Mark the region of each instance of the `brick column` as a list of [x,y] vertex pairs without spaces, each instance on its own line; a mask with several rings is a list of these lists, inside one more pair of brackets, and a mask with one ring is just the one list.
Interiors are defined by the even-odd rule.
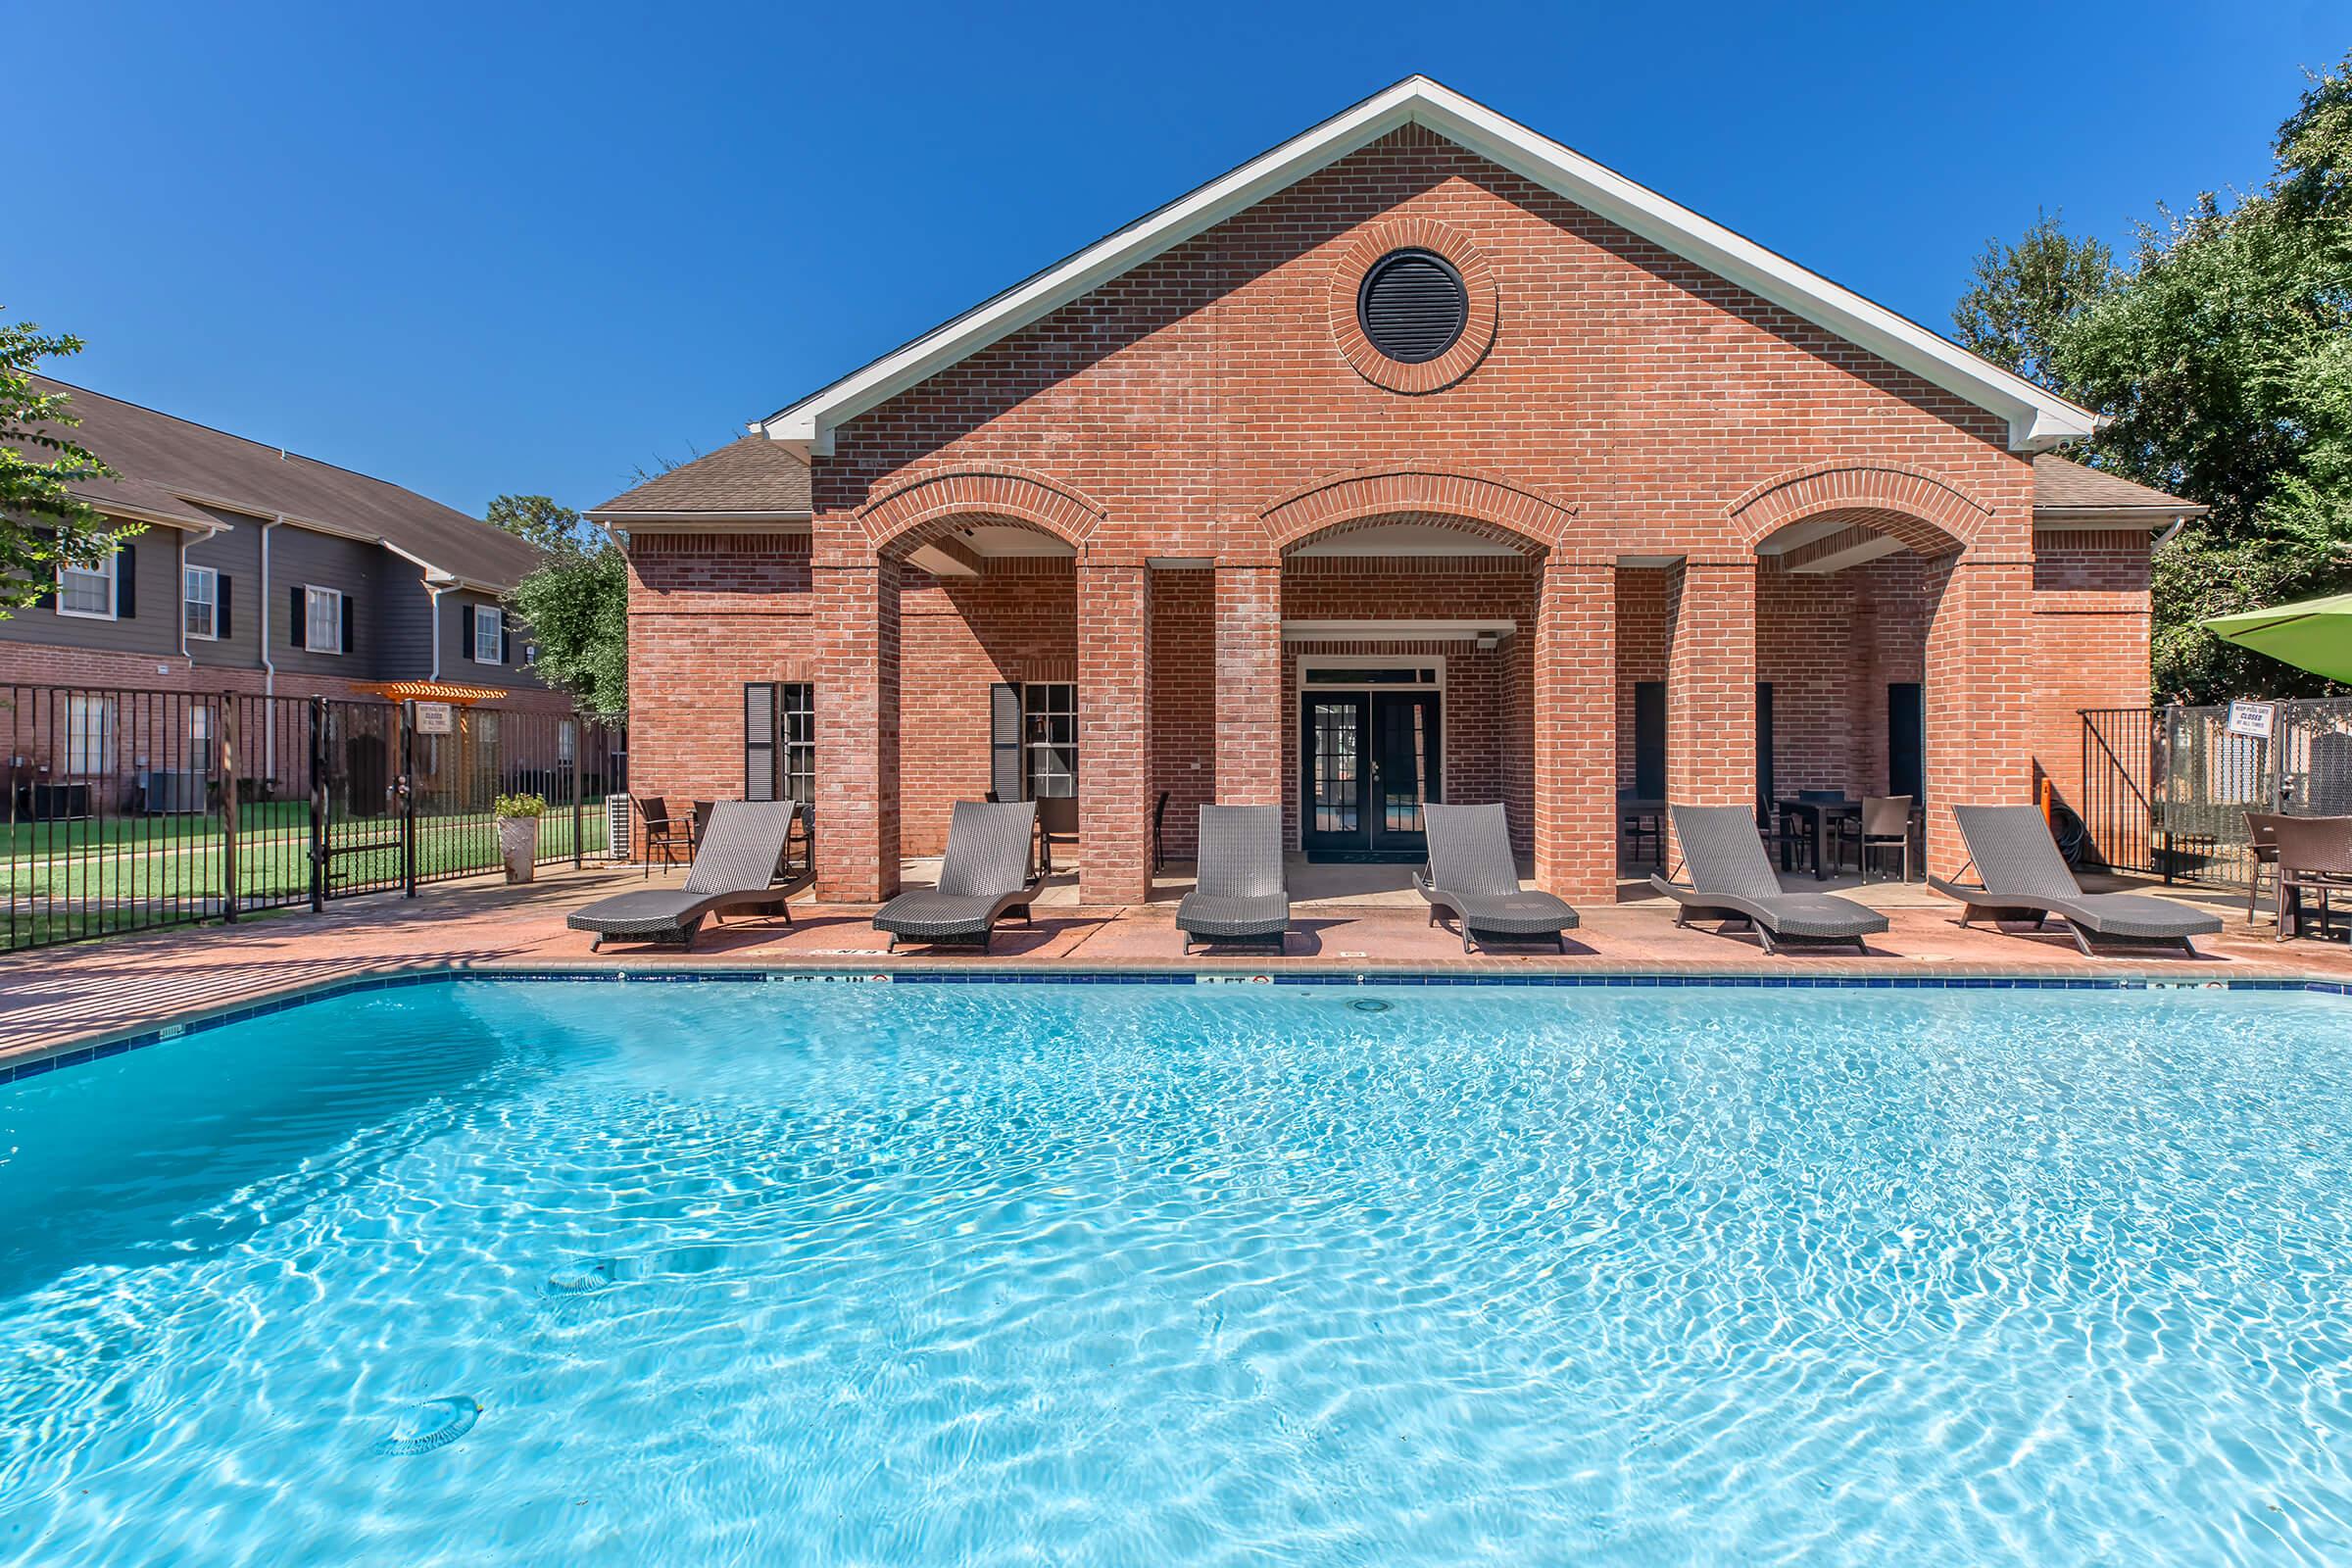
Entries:
[[1531,698],[1535,884],[1572,902],[1614,903],[1617,871],[1615,799],[1617,741],[1614,564],[1551,560],[1543,572],[1532,638]]
[[1954,555],[1930,564],[1925,590],[1931,610],[1925,658],[1925,726],[1926,858],[1931,873],[1956,877],[1968,858],[1949,808],[1956,804],[2026,805],[2034,800],[2031,716],[2032,563]]
[[1279,565],[1218,564],[1214,572],[1215,800],[1224,806],[1281,806],[1284,726]]
[[1080,820],[1080,899],[1093,906],[1144,903],[1151,878],[1150,795],[1152,784],[1148,685],[1150,663],[1149,568],[1143,564],[1098,564],[1082,561],[1077,570],[1076,609]]
[[811,588],[818,658],[814,696],[816,734],[816,896],[826,902],[864,903],[891,898],[900,887],[899,770],[900,569],[897,562],[848,548],[823,552],[812,559]]
[[[1689,560],[1671,578],[1668,595],[1667,719],[1667,778],[1669,803],[1684,806],[1754,805],[1756,796],[1755,671],[1756,567],[1752,558]],[[1680,853],[1669,828],[1669,863]]]

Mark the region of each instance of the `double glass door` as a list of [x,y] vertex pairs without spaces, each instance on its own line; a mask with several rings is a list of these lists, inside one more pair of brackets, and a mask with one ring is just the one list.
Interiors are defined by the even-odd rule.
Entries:
[[1422,806],[1441,797],[1438,692],[1318,691],[1310,688],[1302,695],[1301,785],[1301,847],[1311,860],[1419,861],[1427,857]]

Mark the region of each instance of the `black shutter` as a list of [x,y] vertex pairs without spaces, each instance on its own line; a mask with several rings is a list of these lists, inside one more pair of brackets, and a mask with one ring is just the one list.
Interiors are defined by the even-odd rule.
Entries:
[[353,653],[355,645],[355,632],[352,595],[339,594],[338,623],[340,634],[340,651],[346,654]]
[[475,608],[469,604],[461,606],[461,637],[462,657],[468,662],[474,662],[475,634]]
[[293,585],[289,590],[290,598],[290,612],[288,628],[288,647],[299,650],[307,647],[307,609],[305,588]]
[[221,639],[227,639],[232,631],[231,609],[231,580],[226,574],[216,573],[216,635]]
[[512,630],[510,618],[502,614],[500,624],[500,661],[502,664],[512,663]]
[[135,583],[136,579],[134,547],[127,543],[118,546],[115,564],[116,586],[116,614],[119,619],[135,619],[136,610]]
[[1667,793],[1667,694],[1664,682],[1638,682],[1635,691],[1635,793],[1638,800],[1664,800]]
[[1021,725],[1021,701],[1019,689],[1015,685],[999,683],[990,687],[991,718],[991,760],[990,783],[996,799],[1003,803],[1021,800],[1023,773],[1020,743]]
[[746,801],[773,801],[779,798],[777,728],[779,708],[777,685],[770,683],[751,683],[744,686],[744,765]]

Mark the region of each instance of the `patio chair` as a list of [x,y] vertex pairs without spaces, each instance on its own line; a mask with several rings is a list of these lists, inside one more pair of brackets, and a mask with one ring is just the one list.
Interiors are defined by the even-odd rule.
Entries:
[[724,802],[715,804],[703,843],[695,852],[687,879],[681,889],[647,889],[611,896],[569,913],[567,927],[594,933],[591,952],[600,951],[605,940],[657,942],[675,941],[689,951],[705,917],[721,918],[726,911],[755,908],[779,914],[788,926],[791,920],[785,893],[774,885],[797,806],[791,802]]
[[1838,827],[1840,869],[1843,844],[1850,841],[1855,844],[1857,871],[1867,883],[1873,852],[1900,854],[1901,880],[1908,884],[1911,865],[1911,838],[1912,797],[1864,797],[1859,815],[1841,818]]
[[2317,892],[2321,902],[2321,932],[2324,940],[2330,935],[2329,897],[2336,892],[2352,894],[2352,817],[2280,817],[2276,820],[2276,873],[2278,877],[2278,941],[2302,934],[2304,894]]
[[1199,808],[1198,885],[1180,901],[1175,919],[1184,936],[1184,951],[1189,956],[1196,942],[1270,940],[1279,952],[1292,920],[1284,870],[1280,807],[1223,807],[1204,805]]
[[1042,797],[1035,801],[1040,868],[1049,875],[1054,870],[1052,850],[1056,843],[1075,848],[1079,843],[1079,801],[1074,797]]
[[1458,925],[1465,954],[1494,937],[1552,937],[1560,952],[1568,951],[1564,932],[1580,924],[1577,910],[1552,894],[1521,888],[1503,808],[1499,803],[1475,806],[1425,805],[1422,808],[1428,851],[1427,867],[1414,873],[1414,885],[1430,906],[1430,924],[1437,925],[1442,915],[1450,915]]
[[1932,888],[1962,903],[1961,926],[1980,914],[1997,924],[2004,921],[2030,922],[2037,930],[2052,913],[2065,919],[2083,955],[2093,955],[2092,937],[2121,944],[2177,944],[2190,956],[2196,956],[2191,937],[2219,933],[2224,925],[2218,916],[2144,894],[2085,894],[2060,854],[2040,809],[2033,806],[1958,806],[1952,810],[1981,882],[1974,886],[1929,877]]
[[2280,814],[2250,812],[2245,813],[2248,830],[2249,869],[2246,922],[2251,925],[2254,921],[2264,874],[2267,869],[2275,883],[2278,873],[2278,823],[2284,818]]
[[684,825],[671,818],[666,801],[662,797],[634,797],[633,804],[644,830],[646,847],[643,874],[648,877],[658,855],[666,868],[680,862],[680,857],[690,861],[693,855],[692,841],[684,831]]
[[902,940],[922,943],[976,942],[985,954],[997,920],[1017,908],[1026,924],[1034,892],[1028,873],[1031,841],[1037,814],[1037,802],[1000,803],[957,801],[953,808],[948,843],[937,886],[901,893],[872,916],[872,928],[889,933],[892,952]]
[[1651,887],[1678,904],[1677,926],[1686,926],[1694,918],[1745,923],[1754,931],[1765,954],[1775,954],[1783,942],[1850,943],[1867,955],[1866,937],[1889,929],[1886,916],[1849,900],[1828,894],[1784,892],[1759,836],[1751,809],[1740,806],[1705,807],[1671,806],[1669,810],[1690,884],[1680,884],[1663,875],[1652,875]]

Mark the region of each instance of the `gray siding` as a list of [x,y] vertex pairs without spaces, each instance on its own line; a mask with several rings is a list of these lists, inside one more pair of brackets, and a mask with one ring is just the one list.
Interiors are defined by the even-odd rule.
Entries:
[[[368,680],[383,678],[376,665],[381,634],[378,590],[379,575],[395,559],[374,545],[285,525],[272,530],[270,551],[270,636],[271,659],[280,672]],[[330,588],[350,596],[354,650],[349,654],[293,647],[290,620],[292,589],[309,586]]]
[[375,661],[379,678],[390,680],[421,680],[430,677],[433,665],[431,598],[423,583],[423,568],[387,551],[383,552],[378,586],[377,623],[380,629]]
[[103,619],[61,614],[52,608],[31,606],[0,620],[0,639],[53,646],[176,658],[179,652],[180,600],[179,552],[185,535],[172,527],[149,526],[127,542],[132,557],[133,615],[128,618]]
[[[226,585],[229,610],[227,636],[213,641],[190,636],[186,646],[191,662],[199,666],[249,668],[258,667],[263,606],[260,564],[262,520],[229,512],[205,509],[230,530],[208,539],[190,543],[185,550],[186,564],[215,567]],[[180,613],[180,591],[172,590],[174,613]]]
[[456,683],[514,689],[542,689],[543,683],[526,666],[527,628],[511,616],[510,661],[502,664],[472,662],[464,636],[465,607],[500,608],[497,598],[467,590],[455,590],[442,595],[442,678]]

